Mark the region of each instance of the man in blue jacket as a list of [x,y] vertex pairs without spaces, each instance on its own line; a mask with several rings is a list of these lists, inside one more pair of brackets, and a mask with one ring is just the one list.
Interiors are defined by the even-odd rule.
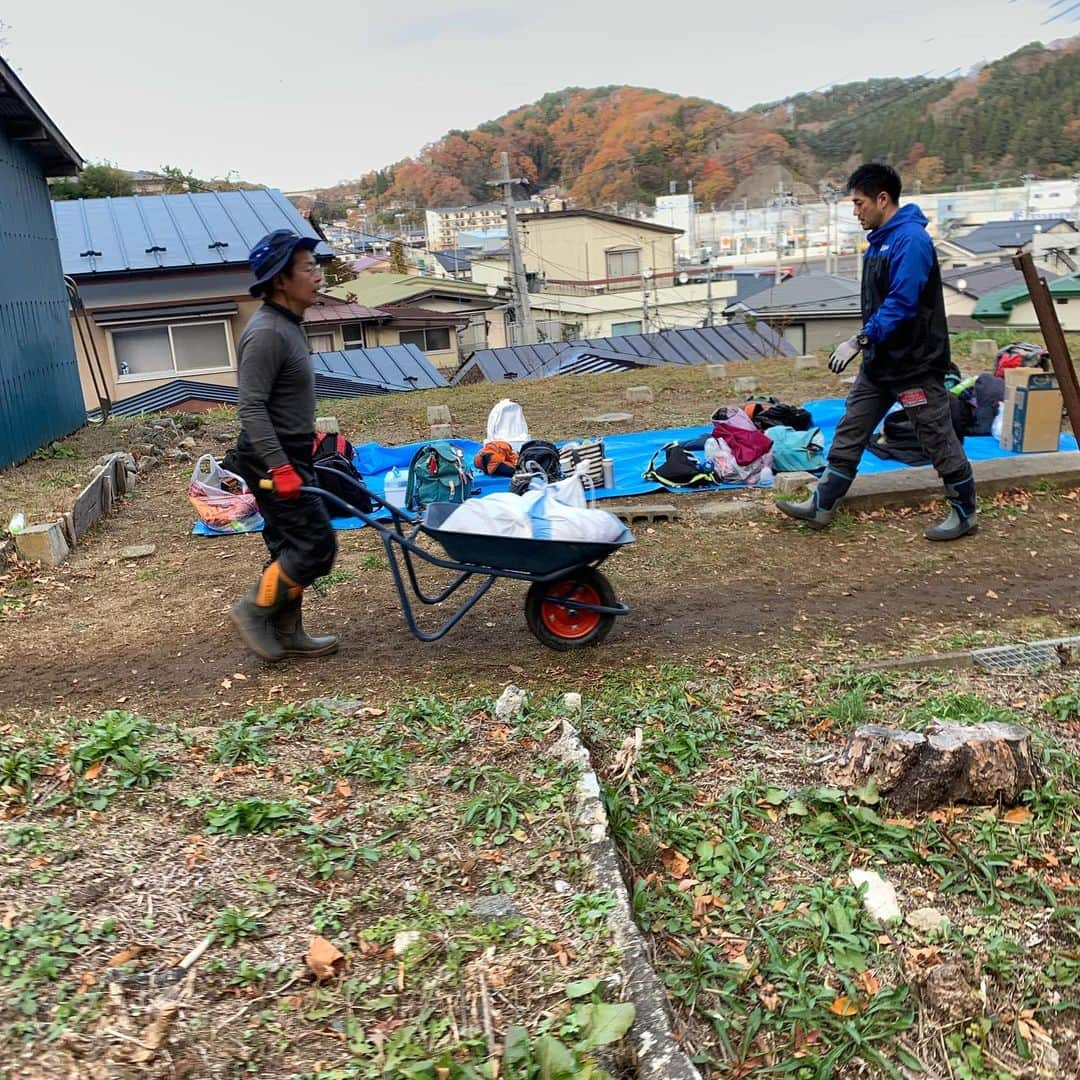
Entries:
[[831,371],[841,373],[861,351],[863,358],[829,451],[827,467],[809,500],[776,503],[783,512],[817,529],[826,528],[853,481],[864,449],[887,412],[899,401],[912,423],[920,443],[943,481],[950,509],[947,519],[925,531],[928,540],[949,541],[977,530],[976,491],[971,467],[952,422],[944,375],[953,370],[938,260],[921,211],[914,203],[899,207],[901,180],[895,169],[885,164],[867,163],[852,173],[847,186],[859,224],[868,232],[868,246],[863,262],[861,305],[864,323],[860,332],[838,346],[829,361]]

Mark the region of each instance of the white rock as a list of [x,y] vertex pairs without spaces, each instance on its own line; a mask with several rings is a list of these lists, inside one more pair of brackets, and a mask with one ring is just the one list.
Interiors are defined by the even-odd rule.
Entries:
[[905,917],[906,923],[916,930],[925,933],[939,930],[947,921],[946,917],[937,909],[930,907],[916,909],[910,912]]
[[866,891],[863,897],[863,903],[868,915],[882,923],[900,919],[902,915],[893,886],[876,872],[859,869],[852,869],[849,874],[849,879],[856,887],[866,884]]
[[395,956],[403,956],[410,947],[420,940],[421,936],[421,931],[411,930],[398,932],[395,936],[393,944],[393,952]]
[[554,882],[554,888],[556,892],[561,895],[570,892],[572,887],[568,882],[562,879],[556,879]]
[[563,697],[563,705],[566,710],[573,712],[580,712],[582,707],[582,697],[580,693],[572,692],[566,692]]
[[527,698],[527,693],[513,684],[508,684],[495,704],[495,718],[501,721],[513,720],[522,712]]

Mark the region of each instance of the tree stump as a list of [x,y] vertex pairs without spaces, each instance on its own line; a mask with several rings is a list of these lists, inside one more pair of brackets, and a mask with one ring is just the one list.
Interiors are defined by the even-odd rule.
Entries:
[[1030,732],[1022,726],[993,722],[967,726],[933,720],[924,734],[877,725],[865,725],[855,729],[839,759],[824,769],[827,782],[842,789],[858,788],[872,779],[890,807],[899,812],[927,811],[944,804],[1015,805],[1022,791],[1037,785],[1042,773],[1032,756]]

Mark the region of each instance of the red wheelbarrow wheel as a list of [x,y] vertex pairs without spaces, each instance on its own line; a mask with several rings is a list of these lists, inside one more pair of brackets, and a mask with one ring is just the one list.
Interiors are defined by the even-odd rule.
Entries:
[[561,600],[612,606],[617,603],[614,590],[604,575],[594,568],[586,566],[552,582],[531,584],[525,603],[525,614],[528,627],[541,643],[554,650],[565,651],[600,643],[606,638],[615,621],[615,616],[553,601],[548,597],[556,597]]

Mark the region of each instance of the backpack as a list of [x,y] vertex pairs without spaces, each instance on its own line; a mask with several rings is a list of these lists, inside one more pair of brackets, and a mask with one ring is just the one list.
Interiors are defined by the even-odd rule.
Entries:
[[813,472],[825,468],[824,440],[820,429],[815,427],[807,430],[798,430],[790,426],[778,425],[769,429],[768,436],[773,442],[772,468],[774,472],[795,472],[800,471]]
[[[706,469],[695,455],[676,442],[670,442],[658,449],[653,455],[646,470],[643,474],[643,479],[651,480],[669,488],[695,488],[716,483],[717,479],[714,473]],[[664,457],[663,464],[656,465],[657,458],[663,453]]]
[[[518,456],[509,443],[501,440],[486,441],[474,458],[474,465],[488,475],[500,475],[499,467],[506,465],[512,470],[517,465]],[[501,475],[509,475],[507,472]]]
[[534,475],[543,475],[548,483],[555,483],[563,478],[559,452],[553,443],[542,440],[531,440],[523,445],[517,457],[517,465],[510,487],[511,492],[520,495],[527,491]]
[[[355,485],[364,481],[354,464],[354,449],[342,434],[318,433],[313,441],[312,464],[324,467],[315,471],[316,483],[324,490],[335,495],[365,513],[371,513],[373,509],[369,494]],[[333,510],[341,511],[336,507],[331,507],[331,517],[335,516]],[[341,474],[349,479],[340,479],[335,474]],[[332,469],[335,473],[329,473],[326,469]]]
[[411,510],[420,510],[432,503],[439,502],[462,503],[470,496],[474,473],[465,465],[463,452],[448,440],[440,440],[420,446],[410,463],[406,491],[406,507]]

